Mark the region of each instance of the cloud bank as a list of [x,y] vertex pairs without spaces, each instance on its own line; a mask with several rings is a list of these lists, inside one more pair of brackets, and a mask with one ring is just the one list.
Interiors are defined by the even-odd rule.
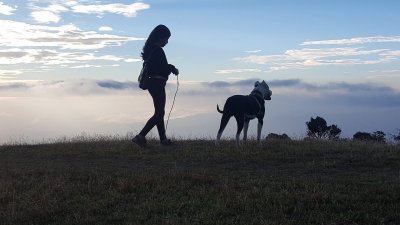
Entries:
[[[345,39],[339,39],[312,41],[306,41],[299,44],[300,48],[287,50],[280,54],[261,54],[262,50],[246,51],[247,56],[237,57],[231,59],[235,62],[255,65],[259,68],[235,69],[224,69],[216,70],[215,73],[220,74],[231,74],[243,72],[275,72],[287,70],[301,70],[324,66],[339,67],[337,66],[375,65],[393,63],[399,62],[400,54],[396,44],[400,43],[400,36],[374,36],[372,37],[361,37]],[[383,44],[392,44],[390,46]],[[380,49],[376,46],[382,46]],[[374,46],[369,44],[375,44]]]
[[[64,81],[47,81],[0,83],[0,103],[3,108],[0,118],[4,123],[2,127],[8,129],[0,129],[0,142],[14,137],[18,140],[21,135],[25,135],[30,138],[47,139],[51,137],[68,136],[75,135],[81,132],[93,133],[118,134],[124,135],[128,132],[138,132],[153,112],[152,100],[146,91],[139,89],[137,83],[132,81],[98,80],[66,80]],[[347,137],[358,131],[365,131],[372,132],[378,130],[390,132],[398,128],[396,123],[400,106],[400,93],[387,86],[381,86],[365,83],[331,83],[322,85],[311,83],[298,79],[284,79],[267,82],[273,92],[272,100],[266,102],[265,128],[263,130],[263,137],[271,132],[280,133],[284,132],[296,137],[305,135],[305,123],[310,117],[321,116],[329,122],[339,126]],[[182,80],[170,122],[169,134],[181,137],[214,137],[220,119],[220,115],[215,108],[218,103],[222,107],[227,97],[234,94],[248,95],[252,89],[256,78],[237,81],[195,82]],[[172,99],[176,89],[174,82],[169,82],[167,86],[167,103],[166,110],[170,109]],[[235,122],[231,119],[224,137],[234,137],[236,126]],[[254,121],[249,128],[250,135],[255,135],[256,127]]]
[[[41,72],[46,73],[52,70],[76,69],[110,67],[119,67],[123,63],[140,62],[139,58],[121,54],[122,50],[110,52],[109,49],[122,46],[133,42],[144,41],[144,38],[112,34],[113,28],[106,25],[101,25],[97,28],[89,30],[81,26],[66,22],[72,18],[84,15],[88,18],[95,16],[96,21],[100,17],[114,14],[129,18],[136,17],[140,11],[149,9],[150,5],[143,2],[121,3],[114,3],[106,4],[93,0],[76,0],[72,1],[54,0],[29,0],[25,2],[18,2],[18,6],[0,2],[0,14],[5,15],[7,19],[0,19],[0,64],[2,68],[0,72],[0,82],[6,82],[10,80],[16,80],[23,75]],[[23,21],[13,20],[20,17],[21,12],[25,14],[27,10],[32,19],[24,17]]]
[[234,58],[233,60],[245,63],[264,65],[269,65],[269,72],[292,69],[304,69],[309,67],[328,66],[364,65],[386,63],[393,61],[398,55],[394,52],[387,49],[376,49],[368,50],[360,47],[356,48],[345,47],[341,48],[305,48],[297,50],[287,50],[284,54],[278,55],[251,55],[243,57]]
[[[267,82],[273,92],[273,95],[282,95],[296,97],[304,97],[316,99],[333,99],[337,100],[337,104],[353,106],[380,107],[396,107],[400,106],[400,93],[391,87],[367,83],[357,83],[335,82],[324,84],[319,84],[306,82],[299,79],[282,79],[280,80],[272,80]],[[131,81],[99,80],[66,80],[64,81],[48,81],[26,82],[18,82],[0,83],[0,97],[12,97],[6,93],[13,93],[20,92],[20,96],[26,95],[30,96],[43,94],[44,96],[49,94],[57,96],[76,96],[85,95],[130,94],[144,93],[138,87],[137,82]],[[228,96],[232,94],[241,94],[245,95],[250,93],[254,86],[256,79],[243,79],[245,80],[231,81],[198,82],[182,81],[178,94],[192,96],[212,96],[216,94],[223,96]],[[175,83],[171,81],[167,86],[169,91],[174,92],[176,87]]]
[[52,26],[32,25],[27,23],[8,20],[0,20],[0,46],[5,47],[39,47],[43,48],[46,47],[54,47],[60,49],[87,50],[99,49],[112,46],[120,46],[128,42],[135,41],[140,41],[145,40],[142,38],[128,37],[106,34],[101,34],[94,31],[84,31],[72,24],[59,26]]
[[[30,64],[34,64],[35,71],[45,71],[56,66],[60,66],[71,69],[109,66],[108,62],[114,63],[112,65],[118,66],[115,62],[138,62],[142,59],[106,54],[106,55],[94,50],[100,50],[123,45],[129,42],[141,41],[145,39],[140,38],[107,34],[102,34],[95,31],[84,31],[72,24],[59,26],[52,26],[34,25],[22,22],[7,20],[0,20],[0,65],[9,66],[18,66]],[[11,78],[3,75],[18,75],[29,71],[21,68],[17,69],[4,68],[0,71],[1,79]]]

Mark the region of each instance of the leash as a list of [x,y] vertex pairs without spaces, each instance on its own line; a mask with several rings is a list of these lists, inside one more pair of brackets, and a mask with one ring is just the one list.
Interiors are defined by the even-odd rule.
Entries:
[[173,101],[170,111],[168,115],[167,121],[166,124],[166,129],[165,129],[167,132],[168,124],[172,110],[174,106],[175,101],[177,94],[179,86],[179,84],[178,75],[176,75],[177,80],[175,81],[177,81],[177,85]]

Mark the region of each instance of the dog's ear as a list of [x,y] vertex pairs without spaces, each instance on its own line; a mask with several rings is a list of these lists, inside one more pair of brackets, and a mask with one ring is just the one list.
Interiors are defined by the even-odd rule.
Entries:
[[259,81],[256,81],[254,87],[256,87],[261,83]]
[[261,83],[263,85],[269,89],[269,87],[267,83],[263,80]]

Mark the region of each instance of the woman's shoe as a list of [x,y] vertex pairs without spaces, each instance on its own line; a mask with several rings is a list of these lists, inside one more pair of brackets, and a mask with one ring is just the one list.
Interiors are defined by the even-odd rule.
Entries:
[[160,145],[163,146],[170,146],[174,145],[174,141],[173,143],[170,139],[164,139],[160,141]]
[[146,146],[146,142],[147,142],[145,138],[146,137],[144,137],[140,135],[136,135],[132,140],[132,142],[143,148]]

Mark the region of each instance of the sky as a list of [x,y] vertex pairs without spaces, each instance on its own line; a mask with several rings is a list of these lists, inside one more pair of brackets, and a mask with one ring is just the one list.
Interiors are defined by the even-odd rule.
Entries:
[[[389,136],[400,131],[400,31],[398,27],[400,23],[400,0],[337,0],[331,1],[309,0],[217,0],[138,0],[30,0],[24,1],[0,0],[0,143],[25,142],[37,142],[85,134],[92,135],[131,136],[140,131],[146,121],[153,113],[152,101],[148,93],[138,88],[137,77],[142,65],[140,54],[145,41],[152,29],[159,24],[168,25],[172,34],[168,45],[164,48],[169,62],[180,70],[178,91],[167,129],[167,135],[174,138],[215,138],[221,116],[216,110],[216,104],[222,106],[228,97],[235,94],[248,95],[257,81],[265,80],[273,91],[272,100],[266,102],[266,114],[264,119],[263,138],[269,133],[285,133],[294,138],[303,138],[306,134],[306,121],[319,116],[342,129],[342,137],[350,137],[358,131],[368,132],[383,131]],[[166,120],[170,110],[177,85],[177,78],[171,74],[167,87]],[[237,123],[232,118],[222,138],[234,138]],[[248,134],[254,137],[256,133],[256,121],[251,121]],[[153,129],[151,136],[156,137],[158,133]]]

